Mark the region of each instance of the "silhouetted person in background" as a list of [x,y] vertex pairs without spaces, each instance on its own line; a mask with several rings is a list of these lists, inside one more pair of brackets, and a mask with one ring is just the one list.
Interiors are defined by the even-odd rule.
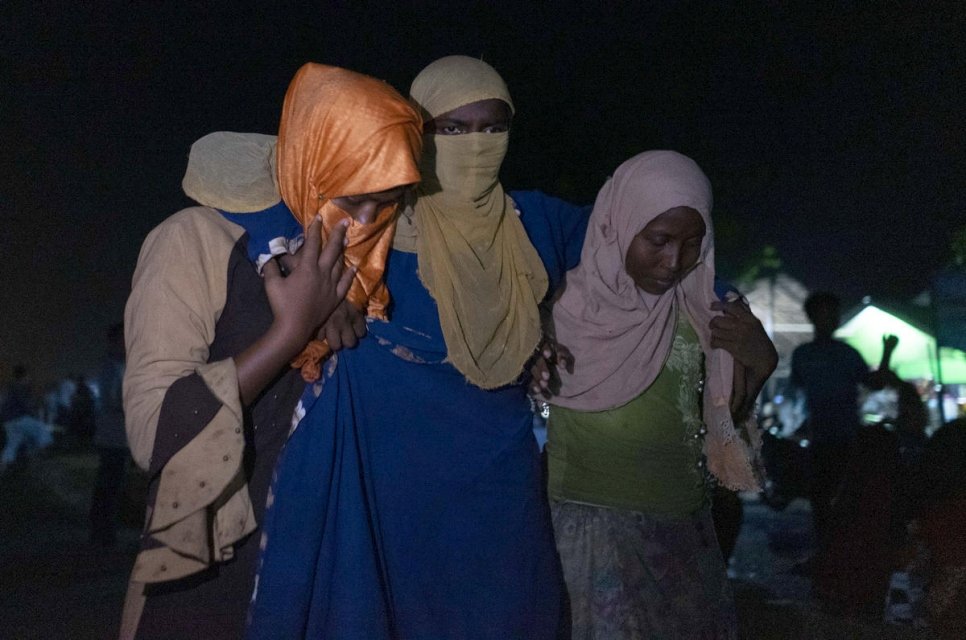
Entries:
[[930,625],[936,636],[942,639],[966,638],[966,418],[960,418],[946,424],[934,433],[925,446],[921,463],[916,503],[919,532],[930,554],[930,581],[926,596],[926,608]]
[[95,400],[90,388],[81,374],[72,376],[75,385],[75,389],[67,412],[66,423],[68,446],[88,445],[93,437],[95,428]]
[[814,326],[814,340],[796,347],[792,357],[791,383],[804,392],[808,414],[805,430],[810,443],[812,466],[810,498],[817,544],[820,549],[828,542],[831,501],[840,482],[858,429],[858,402],[859,384],[866,380],[869,370],[859,353],[854,348],[832,337],[840,322],[840,301],[833,293],[817,293],[808,297],[804,305],[804,310]]
[[906,434],[921,432],[925,424],[924,407],[914,388],[889,369],[889,360],[899,340],[894,336],[884,336],[883,341],[883,357],[878,370],[868,376],[865,385],[868,390],[862,409],[863,417],[831,509],[828,524],[830,535],[819,552],[813,577],[814,592],[829,605],[845,614],[872,619],[881,618],[891,575],[901,565],[900,560],[907,541],[906,528],[911,516],[910,504],[912,459],[904,460],[901,453]]
[[116,539],[116,527],[129,454],[124,422],[122,392],[125,352],[123,323],[118,323],[109,328],[107,334],[107,351],[99,377],[100,394],[97,405],[93,442],[98,451],[100,461],[92,495],[90,514],[90,542],[107,547],[115,545]]
[[28,453],[45,448],[52,440],[50,429],[47,424],[37,418],[36,413],[39,405],[33,391],[31,381],[24,365],[16,365],[13,371],[13,379],[8,388],[0,410],[0,421],[3,425],[6,441],[0,459],[0,474],[16,461],[21,452]]

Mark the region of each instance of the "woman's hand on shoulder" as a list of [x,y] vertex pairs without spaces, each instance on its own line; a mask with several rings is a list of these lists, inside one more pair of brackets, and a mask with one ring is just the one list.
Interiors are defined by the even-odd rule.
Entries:
[[739,300],[733,301],[719,301],[712,303],[711,308],[722,313],[710,321],[711,337],[711,347],[725,350],[757,377],[766,378],[773,372],[778,362],[778,355],[772,342],[765,331],[761,323],[746,304]]
[[777,366],[778,355],[773,343],[767,335],[761,323],[746,304],[740,300],[712,302],[712,309],[723,312],[711,320],[711,347],[727,350],[734,357],[734,372],[731,403],[731,411],[736,420],[742,420],[749,415],[765,382]]

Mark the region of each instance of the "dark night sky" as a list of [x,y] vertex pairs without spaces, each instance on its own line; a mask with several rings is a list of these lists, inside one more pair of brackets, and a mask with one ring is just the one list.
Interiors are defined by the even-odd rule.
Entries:
[[104,327],[122,316],[140,243],[150,228],[187,203],[179,187],[190,142],[213,130],[274,132],[285,87],[299,65],[309,60],[345,66],[386,79],[403,92],[419,69],[437,57],[454,53],[481,55],[506,77],[518,109],[503,183],[513,188],[537,187],[579,202],[590,202],[608,173],[626,157],[649,148],[675,148],[697,159],[715,185],[720,269],[731,275],[766,244],[777,246],[786,269],[809,287],[837,290],[852,301],[865,294],[900,300],[919,293],[946,258],[951,229],[966,223],[966,164],[963,103],[966,92],[966,5],[962,2],[840,2],[833,10],[813,2],[653,2],[641,3],[411,2],[47,2],[7,1],[0,5],[0,217],[0,254],[4,259],[0,304],[0,366],[31,362],[41,378],[90,368],[102,351]]

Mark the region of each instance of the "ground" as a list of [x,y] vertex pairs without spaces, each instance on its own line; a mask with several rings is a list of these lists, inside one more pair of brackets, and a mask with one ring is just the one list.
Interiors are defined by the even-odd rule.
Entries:
[[[133,489],[127,501],[119,543],[115,549],[106,550],[87,544],[87,507],[97,462],[94,452],[47,452],[24,466],[6,471],[0,481],[0,637],[19,640],[46,639],[86,640],[115,638],[127,578],[137,545],[139,511]],[[730,568],[738,608],[741,638],[751,640],[865,640],[896,640],[930,638],[929,633],[869,622],[849,621],[823,611],[809,598],[809,579],[797,572],[795,565],[810,553],[811,538],[807,503],[796,501],[780,512],[763,505],[753,496],[745,496],[745,521]]]

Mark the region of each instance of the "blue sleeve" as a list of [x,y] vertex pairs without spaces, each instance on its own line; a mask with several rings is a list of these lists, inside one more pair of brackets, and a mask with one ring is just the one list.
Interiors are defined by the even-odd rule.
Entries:
[[521,220],[531,242],[539,254],[548,274],[549,284],[548,296],[552,294],[561,282],[565,273],[579,263],[582,248],[592,206],[578,206],[534,190],[535,191],[514,191],[509,194],[521,212]]
[[734,293],[740,296],[742,296],[741,292],[729,282],[721,279],[716,275],[714,279],[714,291],[719,300],[724,300],[728,293]]

